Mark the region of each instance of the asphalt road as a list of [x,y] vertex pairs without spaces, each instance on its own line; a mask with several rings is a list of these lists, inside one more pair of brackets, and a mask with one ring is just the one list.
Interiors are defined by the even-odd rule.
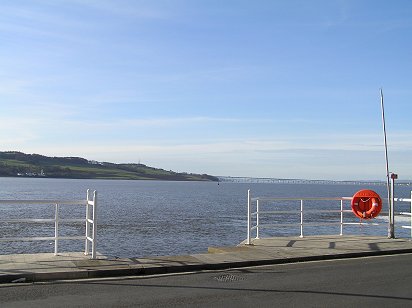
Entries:
[[0,285],[0,307],[7,307],[177,307],[333,307],[412,307],[412,254],[313,262],[236,269],[225,271],[214,271],[166,276],[75,281],[47,283]]

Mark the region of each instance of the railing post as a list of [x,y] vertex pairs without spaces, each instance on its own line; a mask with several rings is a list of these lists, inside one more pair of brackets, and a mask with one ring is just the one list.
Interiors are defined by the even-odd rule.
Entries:
[[96,212],[97,204],[97,193],[98,192],[94,191],[93,196],[93,228],[92,233],[93,238],[92,245],[92,259],[95,259],[96,257],[96,248],[97,230],[97,216]]
[[57,204],[55,204],[55,240],[54,255],[57,256],[58,252],[58,246],[59,226],[59,205]]
[[84,254],[87,255],[89,254],[89,242],[88,238],[90,233],[90,222],[89,224],[90,214],[89,202],[90,200],[90,191],[91,190],[87,189],[86,211],[85,224],[86,222],[85,229],[85,250]]
[[259,239],[259,200],[256,200],[256,239]]
[[411,194],[410,199],[411,199],[410,212],[410,219],[411,233],[411,239],[412,237],[412,192],[411,190]]
[[249,245],[251,244],[251,192],[249,188],[248,193],[248,195],[247,210],[248,211],[247,216],[247,240],[246,244]]
[[303,238],[303,200],[301,200],[301,207],[300,211],[301,215],[300,216],[301,220],[300,225],[300,238]]
[[343,200],[341,200],[340,203],[340,236],[344,235],[343,234]]

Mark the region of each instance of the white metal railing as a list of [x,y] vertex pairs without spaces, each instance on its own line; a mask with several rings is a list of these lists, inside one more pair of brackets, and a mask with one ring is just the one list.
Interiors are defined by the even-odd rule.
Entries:
[[410,218],[410,225],[406,226],[407,225],[402,225],[401,227],[406,229],[410,229],[411,231],[411,239],[412,237],[412,190],[411,193],[410,199],[400,198],[394,198],[395,201],[402,202],[410,202],[410,211],[408,212],[400,212],[399,215],[403,215],[411,217]]
[[[340,225],[340,235],[343,235],[343,225],[364,225],[377,226],[381,224],[370,222],[366,222],[362,220],[359,222],[344,222],[344,213],[348,212],[352,212],[352,210],[344,210],[344,202],[350,202],[353,197],[338,197],[334,198],[328,197],[324,198],[320,197],[296,198],[283,198],[261,197],[252,197],[252,193],[248,189],[247,236],[246,244],[251,244],[252,231],[255,231],[256,237],[254,238],[259,239],[259,230],[265,228],[276,228],[283,227],[300,226],[300,237],[304,237],[304,226],[325,226]],[[300,217],[300,221],[295,223],[260,224],[262,214],[263,215],[272,215],[275,214],[298,214]],[[262,211],[260,208],[262,202],[278,202],[281,201],[293,201],[300,202],[300,210],[284,210]],[[335,213],[339,215],[340,221],[336,222],[305,222],[305,213]],[[304,204],[305,201],[335,201],[340,203],[340,208],[335,210],[331,209],[305,209]],[[411,238],[412,236],[412,191],[410,199],[402,198],[394,198],[394,201],[401,202],[409,202],[411,205],[411,212],[402,212],[396,214],[411,216],[411,222],[410,226],[400,226],[403,228],[411,229]]]
[[[64,240],[85,240],[85,255],[91,254],[92,259],[96,259],[97,219],[96,213],[97,201],[97,193],[95,190],[92,195],[88,189],[86,200],[0,200],[0,206],[3,205],[54,205],[54,218],[34,218],[12,219],[0,219],[0,223],[54,223],[54,236],[30,237],[0,237],[0,242],[8,242],[12,241],[16,242],[35,241],[47,241],[54,240],[54,254],[57,255],[59,247],[59,241]],[[60,223],[85,223],[85,236],[60,236]],[[85,218],[60,218],[60,206],[82,205],[86,207],[86,213]]]

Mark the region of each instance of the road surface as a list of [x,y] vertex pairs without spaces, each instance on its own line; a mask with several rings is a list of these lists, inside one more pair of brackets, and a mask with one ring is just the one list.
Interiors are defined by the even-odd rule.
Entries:
[[213,271],[153,277],[141,277],[112,279],[90,280],[27,284],[23,283],[0,285],[0,307],[7,307],[293,307],[412,307],[412,253],[400,255],[301,263],[245,268],[222,271]]

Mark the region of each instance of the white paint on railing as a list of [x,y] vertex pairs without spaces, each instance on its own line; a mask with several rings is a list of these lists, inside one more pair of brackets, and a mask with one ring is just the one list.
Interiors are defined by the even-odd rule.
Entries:
[[259,239],[259,200],[257,200],[256,203],[256,210],[257,208],[256,213],[256,239]]
[[[373,222],[366,222],[363,220],[355,223],[351,222],[344,222],[344,217],[343,213],[352,212],[352,210],[344,210],[344,201],[352,201],[352,197],[316,197],[294,198],[288,198],[282,197],[278,198],[272,197],[252,197],[252,192],[248,189],[248,221],[247,244],[252,244],[251,239],[251,232],[256,230],[256,238],[260,237],[259,229],[261,229],[296,226],[300,226],[300,237],[304,237],[304,226],[323,226],[340,225],[340,235],[343,235],[343,225],[379,226],[380,224]],[[260,219],[260,215],[265,215],[267,214],[300,214],[300,223],[272,224],[261,224]],[[262,205],[259,203],[264,201],[267,202],[292,201],[300,201],[300,210],[287,210],[261,211]],[[304,222],[304,213],[340,213],[340,222],[322,222],[310,223]],[[340,210],[322,210],[304,209],[304,201],[340,201]],[[401,202],[410,202],[411,206],[410,212],[403,212],[397,214],[410,216],[410,226],[401,226],[402,228],[411,229],[411,239],[412,237],[412,190],[411,193],[411,198],[394,198],[394,201]],[[252,218],[256,218],[256,225],[253,226]],[[256,211],[253,213],[253,204],[256,204]],[[381,212],[381,215],[386,213]]]
[[340,200],[340,236],[344,235],[343,234],[343,212],[344,214],[343,205],[343,200]]
[[95,190],[93,194],[92,211],[92,217],[93,221],[92,226],[93,226],[92,237],[92,259],[95,259],[96,257],[96,247],[97,239],[96,241],[97,235],[97,228],[96,211],[97,197],[97,193]]
[[56,204],[56,203],[64,205],[84,205],[86,201],[87,200],[50,200],[44,199],[46,200],[0,200],[0,204],[49,204]]
[[408,199],[404,198],[394,198],[395,201],[406,202],[410,202],[410,212],[400,212],[399,215],[402,215],[411,217],[409,220],[410,220],[410,225],[407,226],[405,225],[400,226],[405,229],[409,229],[411,230],[411,234],[410,236],[412,239],[412,191],[411,192],[411,198]]
[[[91,258],[95,260],[96,254],[97,218],[96,212],[97,202],[97,193],[95,190],[91,200],[89,190],[87,190],[87,196],[86,200],[7,200],[0,200],[0,205],[54,205],[54,219],[37,218],[17,219],[1,219],[0,223],[54,223],[54,236],[46,237],[0,237],[0,242],[21,241],[47,241],[54,240],[54,254],[57,255],[59,250],[59,241],[64,240],[85,240],[85,253],[87,256],[90,252],[90,247],[89,243],[92,243],[91,252]],[[86,234],[83,236],[60,236],[60,222],[82,222],[86,224]],[[86,207],[86,216],[84,219],[76,218],[60,218],[60,205],[82,205]],[[89,206],[91,206],[92,218],[90,218],[90,211]],[[92,233],[90,236],[90,225],[92,225]]]
[[300,237],[303,238],[303,200],[300,200]]
[[57,202],[55,205],[55,241],[54,254],[57,255],[58,253],[58,247],[59,227],[59,205]]
[[250,245],[251,243],[251,227],[252,229],[251,220],[252,216],[251,211],[251,206],[252,201],[251,196],[251,192],[252,191],[248,190],[248,211],[247,215],[248,219],[248,223],[247,230],[248,228],[247,235],[247,244]]

